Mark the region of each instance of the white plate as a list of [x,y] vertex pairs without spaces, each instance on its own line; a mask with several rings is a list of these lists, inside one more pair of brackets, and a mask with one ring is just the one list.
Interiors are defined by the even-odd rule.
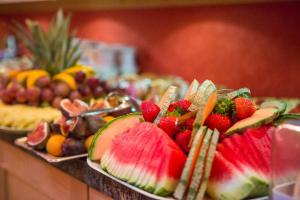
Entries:
[[145,196],[158,200],[175,200],[174,198],[170,197],[163,197],[156,195],[150,193],[136,187],[118,179],[109,174],[103,170],[101,169],[100,164],[92,161],[88,158],[87,157],[87,162],[89,166],[93,169],[110,178],[135,191]]
[[72,156],[60,157],[56,157],[47,153],[39,151],[38,151],[27,145],[26,140],[27,142],[27,137],[23,137],[16,139],[14,143],[18,146],[19,146],[32,152],[33,152],[40,157],[51,163],[56,163],[60,162],[74,159],[84,157],[88,156],[87,155],[87,153],[83,154],[76,155]]

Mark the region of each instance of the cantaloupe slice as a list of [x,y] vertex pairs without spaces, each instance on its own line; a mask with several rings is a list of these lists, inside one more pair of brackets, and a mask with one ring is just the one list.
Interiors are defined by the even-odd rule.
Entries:
[[101,128],[95,135],[93,138],[93,140],[89,149],[89,158],[94,161],[100,160],[105,151],[109,148],[111,144],[113,139],[118,135],[121,134],[127,130],[132,127],[137,123],[139,123],[142,118],[141,114],[139,113],[133,113],[125,115],[124,115],[114,119]]
[[202,178],[201,183],[196,197],[195,200],[202,200],[205,194],[205,192],[207,188],[208,182],[212,167],[212,165],[216,148],[219,138],[220,133],[219,133],[217,129],[216,128],[213,132],[212,138],[210,143],[206,159],[205,158],[205,163],[203,179]]
[[177,87],[173,86],[170,86],[164,94],[161,99],[158,105],[160,107],[160,111],[155,120],[154,119],[154,124],[158,124],[159,123],[161,118],[165,115],[168,109],[171,102],[175,101],[177,93]]
[[195,78],[190,85],[185,95],[184,99],[188,100],[192,103],[194,101],[194,97],[195,97],[198,90],[199,85],[200,85],[198,81]]
[[194,200],[194,199],[196,196],[204,173],[204,169],[205,159],[207,155],[208,149],[213,132],[212,130],[208,129],[204,138],[203,143],[201,146],[199,155],[195,166],[194,171],[190,185],[188,191],[186,198],[188,200]]
[[236,132],[241,132],[248,128],[253,128],[258,127],[264,124],[267,124],[271,122],[280,115],[280,110],[274,107],[265,107],[267,108],[262,108],[255,111],[252,116],[249,117],[239,121],[236,123],[225,132],[226,135],[229,135]]
[[177,199],[183,199],[185,195],[192,178],[192,176],[194,172],[194,168],[196,164],[197,159],[200,151],[204,136],[205,136],[207,128],[203,126],[204,127],[201,127],[197,133],[196,132],[195,138],[190,151],[186,162],[179,182],[175,190],[174,195]]

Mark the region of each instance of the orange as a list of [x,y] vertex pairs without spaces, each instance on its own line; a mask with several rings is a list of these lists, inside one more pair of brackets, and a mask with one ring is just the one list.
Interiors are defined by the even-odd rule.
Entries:
[[87,151],[88,151],[93,139],[93,136],[95,135],[92,135],[88,137],[85,141],[85,147]]
[[54,134],[50,136],[49,140],[48,140],[46,145],[46,149],[48,153],[54,156],[62,156],[62,145],[64,142],[66,138],[62,135],[58,134]]
[[103,117],[103,118],[105,122],[109,122],[114,119],[116,119],[114,117],[110,116],[107,116]]

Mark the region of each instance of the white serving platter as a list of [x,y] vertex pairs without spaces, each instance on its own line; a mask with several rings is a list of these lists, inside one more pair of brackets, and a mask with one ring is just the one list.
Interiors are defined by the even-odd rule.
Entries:
[[[90,167],[96,171],[106,176],[123,185],[145,196],[149,197],[153,199],[160,200],[175,200],[175,198],[171,197],[163,197],[156,195],[150,193],[138,188],[123,181],[118,179],[101,169],[100,164],[92,161],[88,158],[87,157],[87,162],[89,167]],[[260,198],[248,199],[251,200],[267,200],[270,198],[266,197],[258,197]],[[204,197],[204,200],[210,200],[210,198],[206,197]]]
[[125,182],[114,177],[103,170],[101,169],[100,164],[92,161],[88,158],[87,159],[88,166],[100,173],[106,176],[123,185],[143,195],[153,199],[160,200],[175,200],[174,198],[170,197],[163,197],[156,195],[150,193],[136,187]]
[[14,143],[18,146],[19,146],[27,150],[32,152],[38,156],[46,160],[47,162],[52,163],[56,163],[61,162],[78,158],[86,157],[88,153],[71,156],[59,157],[56,157],[45,152],[40,151],[36,150],[31,147],[27,145],[26,140],[27,142],[27,137],[22,137],[17,139],[16,139]]

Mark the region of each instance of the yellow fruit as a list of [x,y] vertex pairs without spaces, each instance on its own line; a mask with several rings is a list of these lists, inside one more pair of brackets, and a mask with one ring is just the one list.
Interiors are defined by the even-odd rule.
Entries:
[[29,75],[30,74],[30,70],[26,71],[23,71],[19,73],[16,75],[16,79],[19,83],[23,83]]
[[77,65],[72,67],[71,67],[63,71],[63,73],[66,73],[71,75],[75,75],[77,72],[82,71],[86,73],[87,77],[88,77],[95,74],[95,71],[91,68],[89,66]]
[[29,88],[35,85],[36,81],[40,78],[44,76],[49,76],[48,72],[43,70],[34,70],[30,71],[27,77],[26,85],[28,89]]
[[62,81],[69,85],[69,86],[72,90],[76,90],[77,89],[77,85],[75,79],[70,75],[66,73],[62,73],[55,75],[53,78],[53,80],[57,80]]
[[104,121],[109,122],[114,119],[116,119],[114,117],[110,116],[107,116],[103,117]]
[[87,151],[88,151],[93,139],[93,136],[95,135],[92,135],[88,137],[85,141],[85,147]]
[[64,142],[66,138],[63,136],[59,134],[54,134],[52,135],[51,135],[47,142],[46,147],[46,151],[50,154],[54,156],[62,156],[62,145]]

